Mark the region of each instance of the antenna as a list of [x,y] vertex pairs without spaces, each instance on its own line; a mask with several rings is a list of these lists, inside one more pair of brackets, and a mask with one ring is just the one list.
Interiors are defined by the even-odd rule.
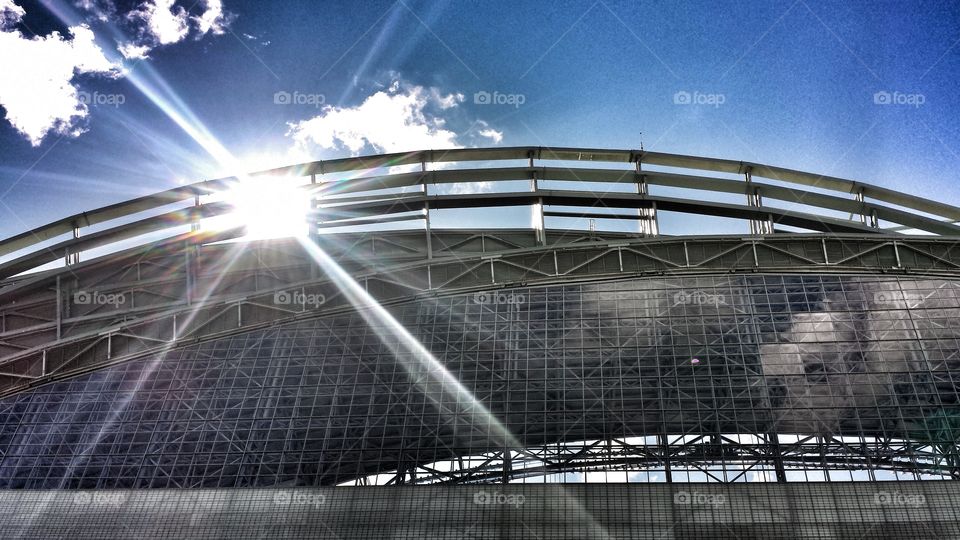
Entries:
[[640,148],[641,152],[644,151],[643,140],[642,138],[643,132],[640,132]]

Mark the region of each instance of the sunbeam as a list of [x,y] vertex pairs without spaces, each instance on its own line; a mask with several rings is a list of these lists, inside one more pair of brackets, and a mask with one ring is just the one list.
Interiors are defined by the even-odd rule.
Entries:
[[[386,309],[352,278],[322,249],[307,237],[297,236],[299,242],[310,256],[351,303],[368,325],[390,349],[393,355],[441,414],[449,414],[487,436],[490,446],[509,452],[513,449],[522,449],[523,445],[509,429],[480,401]],[[559,501],[564,510],[577,516],[589,527],[589,538],[609,538],[609,533],[575,498],[568,495],[561,484],[553,484],[548,487],[557,493],[552,500]],[[454,396],[454,408],[443,396]]]

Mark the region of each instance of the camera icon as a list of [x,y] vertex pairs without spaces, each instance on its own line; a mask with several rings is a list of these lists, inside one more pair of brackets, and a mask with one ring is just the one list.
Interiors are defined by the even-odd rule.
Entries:
[[484,292],[474,293],[474,302],[477,304],[486,304],[491,303],[492,299],[490,293]]
[[479,91],[474,94],[474,103],[482,105],[490,104],[492,101],[492,97],[490,93],[486,91]]
[[691,497],[690,493],[683,491],[679,491],[674,494],[674,504],[681,505],[689,505],[691,502]]
[[289,105],[292,101],[292,97],[290,93],[285,91],[279,91],[274,94],[273,99],[274,104],[283,105]]
[[475,504],[484,505],[490,504],[493,500],[491,494],[485,491],[479,491],[473,495],[473,500]]
[[78,305],[88,305],[92,303],[93,299],[93,295],[88,291],[78,291],[74,293],[74,303]]
[[75,493],[73,499],[75,504],[79,504],[84,505],[92,503],[92,497],[91,493],[87,492],[79,492]]
[[293,298],[291,294],[287,291],[278,291],[274,293],[273,303],[279,305],[289,305],[293,303]]
[[893,498],[890,493],[884,492],[879,492],[874,494],[874,503],[878,505],[883,505],[890,504]]
[[673,96],[673,103],[679,105],[686,105],[692,103],[692,97],[690,93],[686,91],[681,91],[676,92]]
[[90,105],[93,101],[92,97],[90,93],[85,91],[79,91],[77,95],[79,102],[86,105]]
[[274,494],[273,500],[276,505],[289,505],[291,501],[291,494],[287,491],[281,491]]
[[889,92],[885,91],[877,91],[873,96],[873,100],[875,104],[882,105],[888,105],[892,103],[892,96]]

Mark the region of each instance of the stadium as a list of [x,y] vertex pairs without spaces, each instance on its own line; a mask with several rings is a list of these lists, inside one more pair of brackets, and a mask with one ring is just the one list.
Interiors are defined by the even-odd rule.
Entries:
[[[515,147],[433,150],[312,162],[233,178],[203,181],[68,217],[0,242],[0,523],[5,538],[960,538],[960,249],[960,207],[866,183],[755,163],[636,150]],[[673,234],[671,225],[693,223],[699,234]]]

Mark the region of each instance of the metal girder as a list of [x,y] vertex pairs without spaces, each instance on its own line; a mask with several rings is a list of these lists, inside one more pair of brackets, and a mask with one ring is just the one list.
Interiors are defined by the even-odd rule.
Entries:
[[[310,238],[383,305],[505,287],[560,284],[642,277],[719,275],[739,272],[895,275],[960,277],[960,208],[843,179],[744,162],[636,151],[526,147],[418,152],[314,162],[260,174],[309,177],[313,225]],[[0,264],[0,395],[0,397],[130,360],[255,329],[354,311],[354,306],[294,239],[227,243],[245,235],[243,228],[214,232],[200,230],[199,220],[233,211],[227,203],[200,204],[200,195],[224,190],[237,179],[223,179],[190,185],[73,216],[0,242],[0,254],[14,257]],[[527,433],[533,444],[516,449],[504,444],[478,456],[451,455],[449,463],[428,462],[420,453],[385,452],[383,462],[326,471],[322,483],[378,483],[386,475],[391,483],[481,483],[561,473],[640,471],[672,481],[684,475],[733,483],[754,472],[782,482],[798,470],[887,470],[960,478],[960,464],[955,445],[933,448],[930,443],[885,439],[865,427],[856,445],[840,436],[818,433],[822,423],[815,417],[806,425],[791,417],[784,424],[816,434],[798,437],[772,431],[778,418],[758,415],[753,424],[740,423],[732,410],[705,407],[696,425],[665,417],[643,441],[603,438],[553,444],[550,433]],[[531,205],[539,212],[534,227],[520,230],[440,230],[430,224],[433,210]],[[670,237],[659,234],[658,210],[748,220],[751,235]],[[545,217],[639,220],[638,234],[548,228]],[[530,191],[468,194],[433,193],[429,185],[530,180]],[[584,413],[585,437],[598,437],[609,426],[647,425],[641,411],[611,420]],[[650,185],[748,197],[744,204],[650,194]],[[343,233],[340,227],[422,220],[424,229]],[[525,160],[527,167],[427,169],[427,163],[483,162]],[[670,382],[677,368],[664,368],[664,392],[698,406],[707,397]],[[530,389],[551,396],[585,389],[582,380],[571,381],[532,383]],[[515,391],[509,370],[492,372],[483,390],[490,393]],[[407,165],[420,167],[418,172],[338,178],[339,173]],[[643,397],[639,371],[623,384],[640,411],[658,406]],[[623,163],[631,168],[535,166],[534,160]],[[81,263],[80,253],[137,238],[141,243]],[[894,235],[878,228],[881,220],[944,236]],[[590,183],[636,184],[636,193],[584,191]],[[849,220],[769,205],[770,200],[846,214]],[[743,176],[744,180],[642,168],[640,164]],[[727,397],[754,411],[756,396],[744,387]],[[778,224],[831,234],[776,234]],[[546,181],[579,182],[578,190],[543,189]],[[68,267],[18,275],[64,257]],[[545,419],[564,415],[556,400],[546,400]],[[609,359],[599,358],[584,377],[610,368]],[[601,401],[618,398],[601,387],[589,398]],[[706,349],[721,347],[723,336],[697,342]],[[732,425],[757,430],[734,435],[719,428]],[[420,186],[418,193],[373,192]],[[282,298],[323,298],[322,302],[286,301]],[[367,430],[383,419],[367,418]],[[818,188],[810,192],[784,183]],[[90,296],[114,301],[85,302]],[[761,176],[778,183],[755,182]]]
[[654,436],[590,441],[566,441],[534,447],[511,449],[509,460],[503,451],[457,457],[434,463],[414,463],[410,467],[344,481],[341,485],[478,484],[498,483],[502,480],[513,481],[547,475],[601,473],[621,479],[608,481],[627,481],[628,470],[633,481],[664,482],[667,469],[674,475],[688,475],[701,481],[732,483],[744,481],[744,475],[751,474],[768,477],[768,481],[796,481],[796,475],[815,468],[817,472],[884,471],[918,474],[938,474],[946,478],[959,478],[957,470],[941,463],[943,456],[925,449],[920,442],[897,440],[898,450],[891,451],[890,442],[870,437],[864,438],[854,447],[835,438],[808,436],[787,445],[777,444],[778,434],[728,434],[713,436],[686,436],[671,434],[664,436],[665,444],[659,444]]
[[[296,319],[313,318],[354,308],[293,239],[236,244],[171,244],[181,249],[138,249],[85,262],[66,271],[50,272],[17,282],[0,290],[0,393],[9,394],[46,382],[181,345]],[[937,237],[778,235],[764,237],[677,237],[639,238],[625,234],[606,233],[590,238],[572,230],[548,236],[549,244],[541,247],[527,231],[507,230],[499,232],[433,230],[429,244],[421,231],[321,235],[316,241],[382,304],[396,303],[418,297],[527,284],[545,284],[628,277],[749,272],[887,273],[960,276],[960,255],[956,241]],[[275,294],[323,295],[322,306],[277,305]],[[78,294],[114,295],[117,304],[78,304]]]
[[[656,210],[736,218],[763,225],[752,228],[754,234],[769,234],[777,224],[824,232],[878,232],[879,220],[935,234],[960,235],[960,208],[862,183],[759,164],[643,151],[529,147],[426,151],[315,162],[255,173],[250,176],[279,175],[305,178],[304,190],[312,194],[316,213],[321,219],[316,228],[363,225],[407,220],[402,216],[383,216],[412,211],[427,224],[430,210],[490,206],[532,205],[544,212],[543,205],[636,209],[643,218],[645,234],[660,234],[656,222]],[[229,213],[232,209],[226,202],[200,204],[201,196],[226,190],[237,178],[206,181],[78,214],[0,241],[0,256],[26,252],[0,265],[0,277],[10,277],[64,257],[70,266],[77,264],[82,251],[110,246],[123,240],[163,233],[179,234],[177,227],[191,226],[189,237],[196,243],[208,241],[196,225],[201,219]],[[428,193],[427,186],[460,182],[497,182],[530,179],[533,190],[527,193],[454,195]],[[637,194],[542,190],[542,182],[550,180],[584,183],[627,183],[639,185]],[[708,200],[703,197],[673,198],[649,194],[649,185],[697,190],[706,193],[745,194],[750,198],[745,206]],[[426,163],[509,161],[527,159],[528,167],[426,170]],[[338,173],[420,164],[420,172],[343,178],[335,177]],[[746,175],[747,182],[667,171],[641,169],[641,163],[673,168]],[[633,168],[617,169],[605,168],[534,166],[534,160],[634,164]],[[755,176],[847,194],[856,193],[856,199],[780,185],[753,182]],[[761,196],[814,210],[806,211],[759,205]],[[819,215],[820,209],[865,216],[860,222]],[[423,185],[420,194],[382,194],[373,191]],[[541,219],[534,232],[545,243],[543,235],[549,233]],[[242,236],[242,229],[216,234],[227,239]],[[42,243],[73,233],[50,248]],[[103,229],[83,235],[86,227],[105,225]],[[622,219],[622,215],[612,214],[603,219]],[[146,245],[156,242],[156,238],[141,240]],[[357,197],[342,197],[350,193],[364,193]]]

